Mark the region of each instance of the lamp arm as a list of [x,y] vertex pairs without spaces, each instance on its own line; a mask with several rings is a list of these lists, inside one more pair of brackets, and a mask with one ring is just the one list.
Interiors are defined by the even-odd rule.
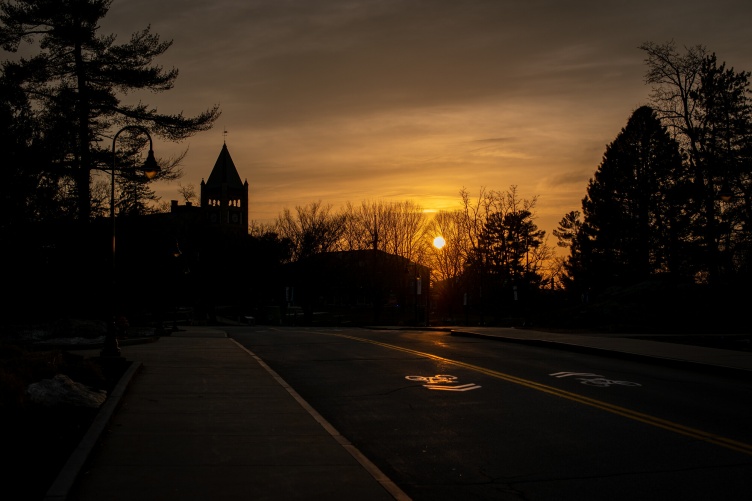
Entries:
[[116,141],[117,137],[123,132],[127,130],[137,130],[144,133],[147,137],[149,141],[149,150],[153,152],[153,143],[151,135],[145,127],[137,125],[129,125],[122,128],[113,136],[113,140],[112,149],[113,156],[115,155]]

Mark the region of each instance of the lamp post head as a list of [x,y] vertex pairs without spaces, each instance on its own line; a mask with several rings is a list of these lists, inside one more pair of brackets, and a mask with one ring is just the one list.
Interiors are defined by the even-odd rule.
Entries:
[[158,164],[155,158],[154,153],[152,149],[150,149],[146,160],[142,168],[145,174],[148,179],[153,179],[158,173],[161,169]]

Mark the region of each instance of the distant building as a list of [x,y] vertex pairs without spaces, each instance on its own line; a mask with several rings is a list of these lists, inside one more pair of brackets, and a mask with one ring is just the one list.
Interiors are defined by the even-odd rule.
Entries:
[[210,227],[243,235],[247,235],[248,231],[249,216],[248,181],[243,182],[231,157],[227,146],[224,142],[222,148],[207,181],[202,179],[200,186],[200,207],[195,207],[190,201],[181,206],[177,200],[171,200],[171,214],[178,217],[189,220],[194,224],[199,220]]
[[202,180],[200,187],[200,204],[209,225],[217,226],[230,231],[247,234],[249,213],[248,206],[248,190],[249,186],[247,180],[243,182],[240,177],[228,150],[226,143],[224,143],[216,162],[206,182]]
[[177,286],[175,294],[180,303],[193,305],[197,310],[211,311],[214,304],[222,304],[238,299],[246,287],[249,278],[244,276],[243,257],[247,257],[247,248],[249,217],[249,183],[242,180],[228,150],[227,144],[223,143],[220,153],[207,179],[200,182],[200,205],[195,207],[190,201],[181,206],[177,200],[171,200],[170,212],[166,217],[165,233],[171,237],[170,255],[174,255],[172,268]]
[[285,301],[287,320],[299,309],[301,317],[298,321],[302,323],[332,323],[408,325],[428,325],[430,269],[403,257],[372,249],[323,253],[286,265],[281,275],[285,286]]
[[248,235],[249,210],[247,181],[242,182],[225,142],[207,180],[200,183],[200,207],[188,202],[182,205],[173,199],[170,213],[165,216],[171,230],[162,232],[159,238],[173,238],[164,244],[166,248],[162,282],[175,284],[173,295],[176,305],[191,305],[196,311],[197,318],[213,318],[215,308],[232,306],[238,315],[252,314],[260,323],[379,324],[427,325],[428,320],[430,269],[404,258],[373,249],[318,254],[283,266],[274,254],[264,251],[263,245]]

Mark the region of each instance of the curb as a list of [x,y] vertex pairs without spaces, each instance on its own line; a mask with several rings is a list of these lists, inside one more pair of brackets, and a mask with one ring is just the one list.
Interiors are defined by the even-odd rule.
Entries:
[[70,456],[44,497],[44,501],[62,501],[66,499],[82,471],[92,452],[109,423],[134,375],[141,369],[141,362],[131,362],[130,366],[120,379],[101,407],[93,422],[75,450]]

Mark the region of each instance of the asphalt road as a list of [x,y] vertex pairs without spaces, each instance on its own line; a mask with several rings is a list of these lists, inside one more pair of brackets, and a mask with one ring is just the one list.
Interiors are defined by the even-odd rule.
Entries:
[[228,327],[228,334],[261,358],[342,434],[415,500],[455,500],[459,499],[534,500],[749,500],[752,493],[752,383],[624,360],[475,338],[456,337],[444,332],[400,330]]

